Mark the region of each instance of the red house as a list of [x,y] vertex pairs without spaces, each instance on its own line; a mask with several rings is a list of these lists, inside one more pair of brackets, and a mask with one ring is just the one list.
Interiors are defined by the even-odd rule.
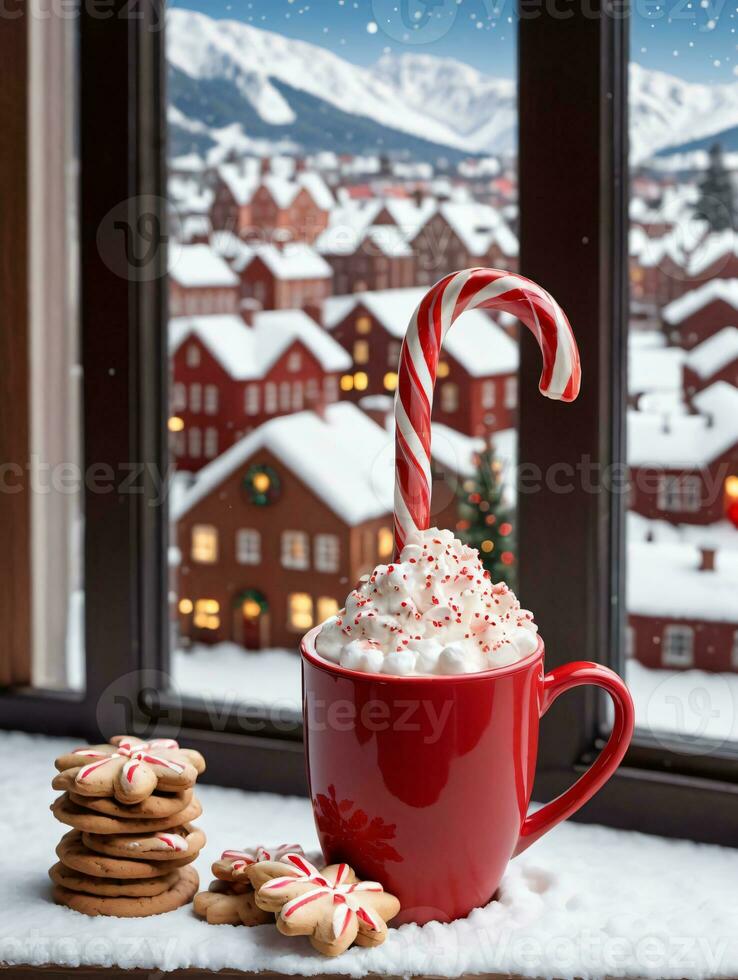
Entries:
[[280,232],[284,239],[312,243],[327,226],[329,213],[335,202],[331,193],[323,180],[317,173],[304,171],[296,174],[293,180],[272,174],[264,177],[250,202],[252,224],[261,236],[275,237],[274,232]]
[[228,231],[240,237],[244,237],[251,233],[253,226],[251,207],[251,200],[259,185],[260,179],[260,169],[259,162],[251,158],[246,158],[238,163],[224,163],[218,169],[210,215],[213,229]]
[[410,287],[415,284],[415,256],[402,230],[391,224],[374,225],[359,231],[344,225],[334,225],[325,230],[316,243],[316,248],[331,266],[333,273],[333,290],[337,293],[345,293]]
[[[439,365],[433,412],[433,419],[470,436],[477,436],[513,427],[516,418],[518,353],[517,343],[484,311],[467,311],[458,328],[448,333]],[[334,297],[324,305],[324,324],[331,334],[349,353],[353,361],[353,371],[341,377],[342,397],[357,402],[366,395],[394,392],[397,382],[397,369],[401,344],[411,316],[424,294],[424,289],[397,289],[356,294],[352,297]]]
[[393,550],[391,473],[385,481],[376,480],[375,463],[387,444],[387,433],[351,404],[329,405],[322,414],[304,412],[266,422],[204,468],[173,508],[179,552],[179,627],[182,638],[199,642],[233,641],[251,649],[274,647],[294,648],[306,630],[339,611],[352,584],[381,560],[390,558]]
[[721,380],[693,397],[694,414],[635,411],[628,412],[628,457],[631,489],[630,509],[647,518],[657,518],[675,524],[711,524],[725,518],[728,501],[727,489],[738,472],[738,389]]
[[308,407],[338,401],[339,377],[350,367],[350,360],[345,351],[302,310],[264,312],[256,314],[251,326],[235,315],[174,318],[170,323],[170,352],[172,371],[170,432],[178,469],[196,471],[227,449],[242,436],[272,417],[300,411]]
[[684,390],[688,397],[692,396],[717,381],[724,381],[738,388],[738,328],[729,325],[691,350],[687,355],[684,365]]
[[304,308],[311,311],[319,309],[324,300],[332,293],[332,269],[323,257],[308,244],[294,242],[278,246],[273,244],[256,247],[236,260],[233,267],[239,273],[242,298],[254,300],[265,309],[293,309]]
[[723,231],[709,234],[700,244],[691,255],[689,266],[689,273],[693,281],[704,281],[720,277],[725,279],[738,278],[738,243],[736,243],[734,230],[730,228]]
[[207,244],[192,244],[171,247],[169,251],[169,307],[171,316],[237,313],[239,305],[239,279],[226,262]]
[[628,629],[627,637],[628,653],[648,668],[691,669],[722,672],[738,670],[738,552],[700,549],[688,544],[640,543],[629,545],[627,585]]
[[667,305],[662,311],[663,327],[671,342],[690,350],[727,326],[738,322],[738,279],[714,279],[685,294]]

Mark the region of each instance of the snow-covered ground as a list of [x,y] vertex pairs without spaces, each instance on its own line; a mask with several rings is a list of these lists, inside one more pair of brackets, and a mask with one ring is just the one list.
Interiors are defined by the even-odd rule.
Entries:
[[[0,757],[17,760],[0,771],[0,791],[5,802],[0,815],[0,829],[6,842],[24,841],[20,860],[17,845],[0,850],[0,964],[112,966],[150,970],[191,969],[269,971],[297,976],[330,975],[455,976],[467,973],[511,974],[533,977],[713,978],[738,976],[738,851],[571,823],[562,824],[508,866],[497,900],[452,924],[407,925],[390,931],[387,943],[376,949],[354,948],[335,960],[321,957],[302,938],[288,939],[269,925],[252,928],[209,925],[195,918],[190,907],[146,919],[90,918],[52,904],[46,870],[55,861],[54,848],[65,830],[47,810],[55,794],[50,787],[54,758],[75,741],[8,733],[0,734]],[[312,851],[318,846],[308,800],[202,785],[198,789],[204,812],[199,821],[209,840],[195,865],[205,887],[211,879],[209,867],[223,849],[292,840]]]

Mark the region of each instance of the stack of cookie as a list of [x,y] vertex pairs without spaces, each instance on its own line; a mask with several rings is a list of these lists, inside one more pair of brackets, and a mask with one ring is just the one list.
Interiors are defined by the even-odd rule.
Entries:
[[205,843],[205,834],[191,823],[203,812],[192,787],[205,768],[204,758],[195,751],[180,748],[176,741],[161,738],[146,742],[131,736],[117,736],[107,744],[78,749],[57,758],[53,788],[64,791],[50,807],[56,819],[74,828],[63,837],[56,851],[59,861],[50,870],[54,901],[89,915],[146,916],[169,911],[191,902],[200,882],[191,864]]

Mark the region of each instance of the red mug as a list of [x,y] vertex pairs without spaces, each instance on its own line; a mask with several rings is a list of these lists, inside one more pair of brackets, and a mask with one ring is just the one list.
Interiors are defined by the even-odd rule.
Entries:
[[[626,752],[634,727],[634,705],[624,682],[612,670],[591,662],[573,662],[543,674],[544,646],[540,639],[535,652],[519,662],[482,672],[457,675],[410,676],[374,675],[344,668],[321,658],[314,649],[318,626],[302,640],[303,700],[308,783],[319,839],[327,863],[348,862],[362,879],[378,880],[402,902],[402,912],[392,923],[450,921],[488,903],[496,892],[509,860],[582,806],[612,775]],[[539,720],[562,692],[590,683],[604,689],[614,701],[614,722],[610,738],[593,764],[564,794],[527,816],[536,765]]]

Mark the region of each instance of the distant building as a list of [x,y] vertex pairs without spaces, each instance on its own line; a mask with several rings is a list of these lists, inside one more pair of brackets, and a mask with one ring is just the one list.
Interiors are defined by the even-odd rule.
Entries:
[[[446,337],[439,364],[433,412],[433,419],[467,435],[477,436],[514,427],[516,418],[517,395],[518,344],[486,312],[478,310],[467,311]],[[324,324],[330,333],[350,355],[354,370],[341,378],[342,398],[356,402],[368,395],[393,393],[396,387],[400,348],[410,317],[425,293],[425,289],[399,289],[333,297],[325,305]]]
[[391,473],[378,480],[375,462],[386,448],[387,434],[353,405],[344,403],[327,407],[324,413],[302,412],[265,423],[204,468],[174,508],[179,553],[178,611],[180,635],[194,642],[234,641],[249,649],[296,646],[302,634],[338,611],[351,587],[381,559],[390,559],[393,550]]
[[233,262],[240,279],[241,298],[253,300],[264,309],[305,309],[312,313],[318,311],[326,298],[331,295],[333,271],[328,263],[316,250],[307,244],[294,242],[278,246],[273,244],[256,247]]
[[662,311],[662,317],[664,330],[671,342],[690,350],[719,332],[725,327],[738,322],[738,279],[714,279],[686,293],[666,306]]
[[686,523],[708,525],[724,519],[728,505],[727,486],[738,473],[738,389],[721,380],[693,397],[695,414],[673,411],[628,411],[628,456],[631,486],[630,509],[647,518],[658,518],[676,524]]
[[[693,348],[687,355],[684,365],[684,389],[689,398],[717,381],[724,381],[738,388],[738,327],[728,326]],[[736,425],[738,429],[738,419]]]
[[379,224],[357,231],[349,225],[335,225],[326,229],[316,242],[316,247],[333,269],[333,290],[337,293],[345,293],[410,287],[415,285],[415,256],[401,229],[391,224]]
[[722,672],[738,670],[738,551],[717,552],[680,543],[639,543],[630,545],[628,551],[627,606],[629,612],[627,632],[627,653],[649,668],[688,669]]
[[207,244],[192,244],[172,247],[169,253],[169,308],[171,316],[237,313],[239,305],[239,279],[226,262]]
[[244,435],[270,418],[338,401],[339,377],[350,368],[350,359],[342,347],[301,310],[258,312],[249,326],[237,315],[181,317],[170,320],[169,343],[172,371],[170,431],[173,449],[178,469],[196,471],[223,452]]

